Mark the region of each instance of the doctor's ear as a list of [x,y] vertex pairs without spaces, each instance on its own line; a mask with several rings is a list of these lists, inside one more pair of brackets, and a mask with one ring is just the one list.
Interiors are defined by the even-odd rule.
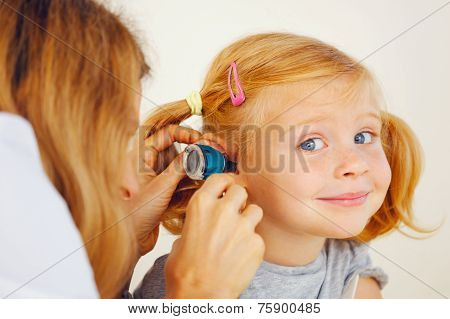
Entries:
[[120,195],[123,200],[131,200],[139,191],[140,186],[137,174],[137,167],[136,169],[137,163],[138,153],[137,149],[133,149],[127,153],[126,158],[125,165],[121,182],[120,189]]

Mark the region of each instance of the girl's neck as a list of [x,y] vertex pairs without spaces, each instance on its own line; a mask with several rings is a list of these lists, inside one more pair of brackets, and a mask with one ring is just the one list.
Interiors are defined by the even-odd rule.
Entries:
[[284,266],[302,266],[313,262],[319,255],[324,245],[326,238],[311,235],[303,233],[297,233],[289,232],[268,221],[263,219],[257,228],[257,232],[261,235],[264,240],[266,248],[264,258],[265,261]]

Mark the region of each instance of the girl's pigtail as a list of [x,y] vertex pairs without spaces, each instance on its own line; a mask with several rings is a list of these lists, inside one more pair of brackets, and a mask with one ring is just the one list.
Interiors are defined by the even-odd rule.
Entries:
[[[359,240],[368,241],[393,229],[397,229],[402,232],[399,226],[404,225],[418,233],[431,233],[437,229],[430,230],[420,227],[415,224],[413,210],[412,210],[414,193],[420,179],[423,169],[424,156],[420,143],[412,130],[405,121],[390,113],[382,111],[382,121],[383,125],[382,129],[381,138],[384,150],[391,169],[392,174],[391,183],[383,203],[377,213],[372,217],[362,233],[358,237]],[[413,235],[405,234],[411,237]]]

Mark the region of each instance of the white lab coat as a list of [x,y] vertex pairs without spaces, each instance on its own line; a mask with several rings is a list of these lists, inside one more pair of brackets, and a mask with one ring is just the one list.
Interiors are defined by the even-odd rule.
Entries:
[[21,117],[0,111],[0,298],[98,298],[98,293],[89,261],[80,234],[73,221],[66,203],[50,182],[43,169],[34,132],[30,124]]

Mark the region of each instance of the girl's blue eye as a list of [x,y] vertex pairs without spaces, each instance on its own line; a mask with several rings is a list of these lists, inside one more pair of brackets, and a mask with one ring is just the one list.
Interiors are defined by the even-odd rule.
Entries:
[[319,138],[312,138],[314,139],[309,139],[304,142],[300,145],[301,149],[307,151],[311,151],[318,150],[314,148],[317,146],[323,147],[324,145],[323,141]]
[[[368,141],[369,144],[372,140],[372,136],[370,132],[362,132],[355,135],[355,136],[354,140],[356,144],[364,144],[364,142]],[[367,135],[364,135],[365,134]]]
[[[301,149],[305,151],[315,151],[320,149],[324,147],[324,142],[319,138],[311,138],[300,144]],[[366,144],[371,143],[373,138],[371,133],[369,132],[363,132],[356,134],[354,138],[354,142],[357,144]]]

